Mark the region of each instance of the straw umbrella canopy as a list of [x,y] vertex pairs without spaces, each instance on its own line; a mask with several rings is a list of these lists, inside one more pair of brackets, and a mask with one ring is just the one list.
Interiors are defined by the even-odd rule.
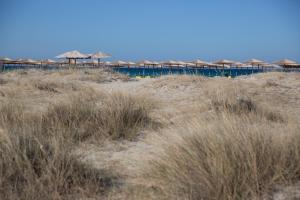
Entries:
[[2,57],[4,58],[0,58],[0,61],[4,63],[11,62],[13,60],[7,57]]
[[98,66],[100,63],[101,59],[106,58],[112,57],[110,56],[112,55],[102,52],[98,52],[96,53],[91,55],[91,58],[94,59],[98,59]]
[[297,64],[295,61],[287,59],[282,59],[284,60],[280,60],[273,63],[283,67],[289,67],[289,66],[293,67],[300,66],[300,64]]
[[266,62],[256,59],[251,59],[247,61],[246,60],[245,64],[248,64],[252,66],[253,69],[253,66],[257,65],[258,67],[262,64]]
[[105,64],[103,65],[108,66],[112,66],[112,63],[108,61],[107,61],[103,63]]
[[20,59],[12,60],[11,63],[16,64],[23,64],[25,61],[25,59],[19,58]]
[[184,67],[188,64],[185,62],[181,61],[177,61],[178,66],[182,66]]
[[58,58],[65,58],[69,60],[69,64],[71,63],[71,59],[73,59],[75,62],[76,65],[76,59],[84,59],[88,58],[88,55],[78,52],[80,51],[75,50],[73,51],[66,52],[55,57]]
[[13,63],[18,64],[38,64],[39,62],[35,60],[31,59],[17,59],[16,61],[12,61]]
[[0,61],[10,61],[13,60],[7,57],[2,57],[1,59],[0,57]]
[[147,60],[142,60],[136,63],[140,66],[145,66],[143,67],[153,65],[153,63],[151,61]]
[[159,66],[161,64],[159,62],[153,61],[152,64],[154,66]]
[[261,64],[260,65],[260,66],[268,68],[274,67],[274,65],[269,63],[265,63],[265,62]]
[[26,64],[37,64],[38,62],[38,61],[31,59],[23,59],[19,62]]
[[187,66],[192,67],[196,67],[196,64],[191,62],[186,62],[186,66],[189,67]]
[[236,62],[224,59],[220,60],[219,60],[213,63],[213,64],[222,65],[224,70],[226,64],[228,66],[229,65],[230,66],[234,64]]
[[210,64],[206,62],[198,59],[192,62],[193,63],[194,63],[196,67],[200,66],[201,67],[207,66]]
[[216,66],[223,66],[221,65],[215,64],[210,62],[206,63],[209,64],[207,65],[213,67]]
[[298,63],[294,63],[296,64],[291,64],[287,67],[300,68],[300,64]]
[[239,62],[235,62],[234,65],[238,67],[247,67],[248,64],[243,63]]
[[47,60],[43,60],[42,59],[41,64],[54,64],[57,62],[51,59],[45,59]]
[[137,64],[133,62],[127,62],[127,65],[130,66],[136,66]]
[[180,64],[176,61],[172,60],[170,60],[162,62],[162,64],[167,66],[174,67],[172,66],[177,66]]
[[127,66],[128,65],[127,62],[123,61],[119,61],[121,60],[113,62],[110,64],[113,66]]
[[3,57],[5,58],[0,58],[0,65],[3,71],[4,68],[4,64],[11,64],[15,62],[11,59],[7,57]]

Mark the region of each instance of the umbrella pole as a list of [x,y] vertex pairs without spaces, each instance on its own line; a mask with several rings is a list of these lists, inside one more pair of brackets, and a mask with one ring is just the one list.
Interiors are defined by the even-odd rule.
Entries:
[[224,73],[225,69],[225,64],[223,62],[223,77],[224,75],[225,71]]

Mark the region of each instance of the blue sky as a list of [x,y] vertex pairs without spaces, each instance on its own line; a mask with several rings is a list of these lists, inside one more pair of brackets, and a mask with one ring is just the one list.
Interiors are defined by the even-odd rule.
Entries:
[[243,61],[250,58],[257,58],[271,61],[283,58],[295,59],[300,62],[300,1],[296,0],[0,0],[0,57],[5,56],[15,58],[52,58],[63,52],[76,49],[84,53],[100,51],[111,53],[114,59],[135,60],[143,59],[160,60],[168,59],[189,60],[197,58],[210,61],[223,58]]

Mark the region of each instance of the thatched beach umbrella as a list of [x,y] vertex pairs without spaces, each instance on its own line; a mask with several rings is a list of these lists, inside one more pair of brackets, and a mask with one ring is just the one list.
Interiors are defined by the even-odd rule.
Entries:
[[137,64],[133,62],[127,62],[127,65],[130,66],[136,66]]
[[101,59],[106,58],[112,57],[110,56],[112,55],[105,53],[101,52],[97,52],[97,53],[91,55],[91,58],[94,59],[98,59],[98,66],[100,63]]
[[0,61],[4,63],[12,61],[13,60],[7,57],[2,57],[4,58],[0,58]]
[[297,64],[295,61],[287,59],[282,59],[284,60],[280,60],[273,63],[276,64],[285,68],[286,67],[300,67],[300,64]]
[[263,62],[265,63],[261,63],[260,66],[267,68],[269,68],[276,67],[272,64],[268,63]]
[[5,57],[4,58],[0,58],[0,66],[2,67],[0,67],[2,71],[5,69],[4,63],[5,64],[15,63],[14,62],[12,59]]
[[163,65],[171,67],[176,66],[178,66],[179,65],[177,61],[171,60],[166,61],[162,62]]
[[76,65],[76,59],[84,59],[88,58],[88,55],[78,52],[80,51],[75,50],[73,51],[66,52],[55,57],[58,58],[65,58],[69,60],[69,65],[71,62],[71,60],[74,60]]
[[105,62],[104,63],[105,68],[106,67],[110,66],[114,66],[112,64],[112,62],[107,61]]
[[25,59],[20,58],[16,60],[14,60],[14,62],[19,64],[23,63]]
[[145,66],[150,66],[154,64],[150,61],[148,60],[142,60],[138,62],[137,61],[137,65],[147,67]]
[[259,66],[262,66],[260,65],[266,62],[256,59],[251,59],[247,61],[246,60],[245,64],[248,64],[252,66],[253,69],[254,66],[258,66],[259,69]]
[[187,63],[183,61],[176,61],[179,68],[180,66],[185,67],[186,67]]
[[198,67],[201,66],[199,67],[209,66],[209,63],[206,62],[198,59],[192,62],[193,63],[194,63],[196,67]]
[[220,65],[224,67],[223,68],[224,70],[225,66],[229,65],[230,66],[234,64],[235,62],[230,60],[222,59],[223,60],[219,60],[213,63],[214,64]]
[[235,62],[234,65],[237,67],[242,67],[240,68],[244,67],[247,67],[249,65],[244,63],[239,62]]
[[38,61],[31,59],[24,59],[20,61],[23,62],[25,64],[38,64]]
[[123,61],[119,61],[121,60],[113,62],[110,64],[113,66],[120,66],[118,67],[123,66],[127,66],[128,65],[127,62]]
[[51,59],[45,59],[47,60],[43,60],[42,59],[41,64],[54,64],[57,62]]
[[7,57],[2,57],[1,56],[0,61],[10,61],[13,60]]
[[11,63],[18,64],[23,65],[21,64],[25,64],[30,65],[28,64],[32,65],[40,63],[39,62],[35,60],[31,59],[16,59],[18,60],[11,61]]
[[159,62],[153,61],[152,64],[154,66],[160,66],[161,64]]
[[186,62],[186,66],[189,67],[196,67],[196,64],[191,62]]
[[7,61],[13,64],[21,64],[22,63],[24,59],[18,58],[20,59],[16,59],[9,61]]
[[57,61],[50,59],[45,59],[47,60],[42,60],[42,62],[49,63],[55,63]]

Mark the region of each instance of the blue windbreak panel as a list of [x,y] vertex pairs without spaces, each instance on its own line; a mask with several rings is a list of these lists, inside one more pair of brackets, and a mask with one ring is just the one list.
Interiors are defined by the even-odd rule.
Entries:
[[233,77],[243,75],[247,75],[255,73],[263,72],[263,70],[261,69],[253,68],[255,69],[249,68],[239,68],[223,69],[217,68],[219,69],[213,68],[135,68],[121,67],[117,67],[112,69],[120,73],[126,74],[132,77],[139,76],[150,76],[173,75],[185,74],[190,75],[201,75],[210,77],[219,76],[229,76]]

